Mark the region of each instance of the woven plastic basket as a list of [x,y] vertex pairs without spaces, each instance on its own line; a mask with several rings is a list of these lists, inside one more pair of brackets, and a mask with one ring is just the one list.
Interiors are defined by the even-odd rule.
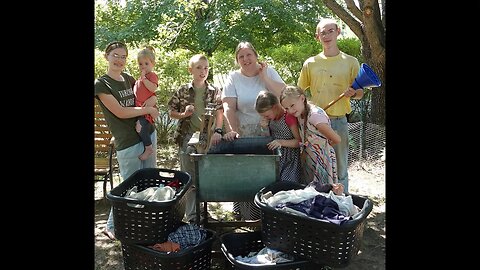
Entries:
[[[114,227],[115,237],[123,243],[136,244],[148,244],[165,242],[169,234],[179,227],[182,221],[185,212],[186,200],[186,193],[193,192],[191,188],[192,182],[191,177],[188,173],[175,170],[155,168],[145,168],[137,171],[107,194],[107,199],[111,202],[113,209]],[[159,187],[161,184],[166,185],[177,180],[180,186],[173,200],[159,202],[138,200],[124,197],[128,190],[136,186],[139,192],[150,187]]]
[[224,234],[221,238],[221,249],[226,259],[225,268],[223,269],[240,269],[283,270],[305,270],[303,269],[319,270],[318,266],[310,262],[303,260],[297,260],[290,262],[274,264],[275,265],[251,264],[242,262],[235,259],[238,256],[245,256],[252,252],[257,252],[265,247],[261,239],[262,236],[260,231],[253,231],[255,232],[235,233],[230,233]]
[[178,252],[171,252],[169,253],[157,251],[145,246],[136,244],[126,244],[122,243],[122,250],[125,270],[142,270],[146,269],[151,270],[205,270],[211,268],[212,245],[216,237],[215,232],[206,228],[207,234],[206,240],[196,246],[185,249]]
[[254,200],[256,205],[262,210],[262,239],[265,245],[273,249],[279,250],[297,257],[309,260],[319,265],[339,268],[346,267],[357,254],[359,250],[367,216],[371,211],[373,206],[371,202],[368,198],[350,194],[353,200],[353,203],[361,209],[360,213],[354,216],[354,218],[339,225],[318,219],[300,216],[292,214],[273,208],[262,202],[260,197],[265,193],[271,190],[273,194],[281,190],[302,189],[306,186],[296,183],[283,181],[274,183],[260,190],[256,195]]

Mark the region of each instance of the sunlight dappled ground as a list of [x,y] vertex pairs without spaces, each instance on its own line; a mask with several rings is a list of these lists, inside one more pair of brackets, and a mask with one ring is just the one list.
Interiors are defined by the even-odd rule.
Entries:
[[[357,195],[363,195],[371,199],[374,205],[373,209],[368,217],[362,240],[362,244],[359,255],[352,261],[350,265],[341,269],[348,270],[385,270],[385,240],[386,236],[385,229],[385,162],[380,160],[374,163],[361,163],[357,162],[352,164],[349,169],[350,187],[350,193]],[[102,186],[97,182],[95,190],[95,228],[94,232],[95,236],[95,270],[103,269],[114,270],[124,270],[123,265],[123,259],[121,249],[121,245],[119,241],[111,241],[101,232],[105,226],[108,215],[109,207],[104,200],[101,200],[102,194]],[[158,164],[159,168],[179,169],[178,162],[176,155],[177,148],[172,146],[159,149],[157,154]],[[208,204],[209,213],[213,218],[218,219],[232,220],[232,202],[222,202],[220,203],[212,202]],[[222,269],[217,258],[212,261],[212,269]],[[115,185],[118,185],[120,179],[117,175],[115,179]]]

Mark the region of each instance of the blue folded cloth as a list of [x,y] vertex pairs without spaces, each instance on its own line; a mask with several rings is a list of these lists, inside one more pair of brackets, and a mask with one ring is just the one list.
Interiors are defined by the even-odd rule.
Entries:
[[168,237],[168,241],[174,242],[179,244],[182,250],[189,247],[195,246],[201,243],[206,237],[206,231],[195,224],[186,224],[181,226],[174,232],[170,233]]

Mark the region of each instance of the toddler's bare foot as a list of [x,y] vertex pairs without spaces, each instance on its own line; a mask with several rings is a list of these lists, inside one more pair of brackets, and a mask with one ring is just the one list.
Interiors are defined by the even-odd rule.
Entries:
[[144,160],[148,159],[149,156],[153,153],[153,149],[152,145],[148,145],[150,146],[146,146],[144,151],[140,156],[139,154],[139,159],[142,160]]
[[334,185],[333,183],[333,187],[332,190],[334,194],[338,195],[342,195],[344,191],[344,187],[343,184],[339,183],[335,183]]

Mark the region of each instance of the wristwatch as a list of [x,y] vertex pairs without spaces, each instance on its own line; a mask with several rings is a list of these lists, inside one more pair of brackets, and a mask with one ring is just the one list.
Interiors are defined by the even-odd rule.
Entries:
[[219,134],[222,135],[223,135],[223,131],[222,128],[215,128],[214,132]]

